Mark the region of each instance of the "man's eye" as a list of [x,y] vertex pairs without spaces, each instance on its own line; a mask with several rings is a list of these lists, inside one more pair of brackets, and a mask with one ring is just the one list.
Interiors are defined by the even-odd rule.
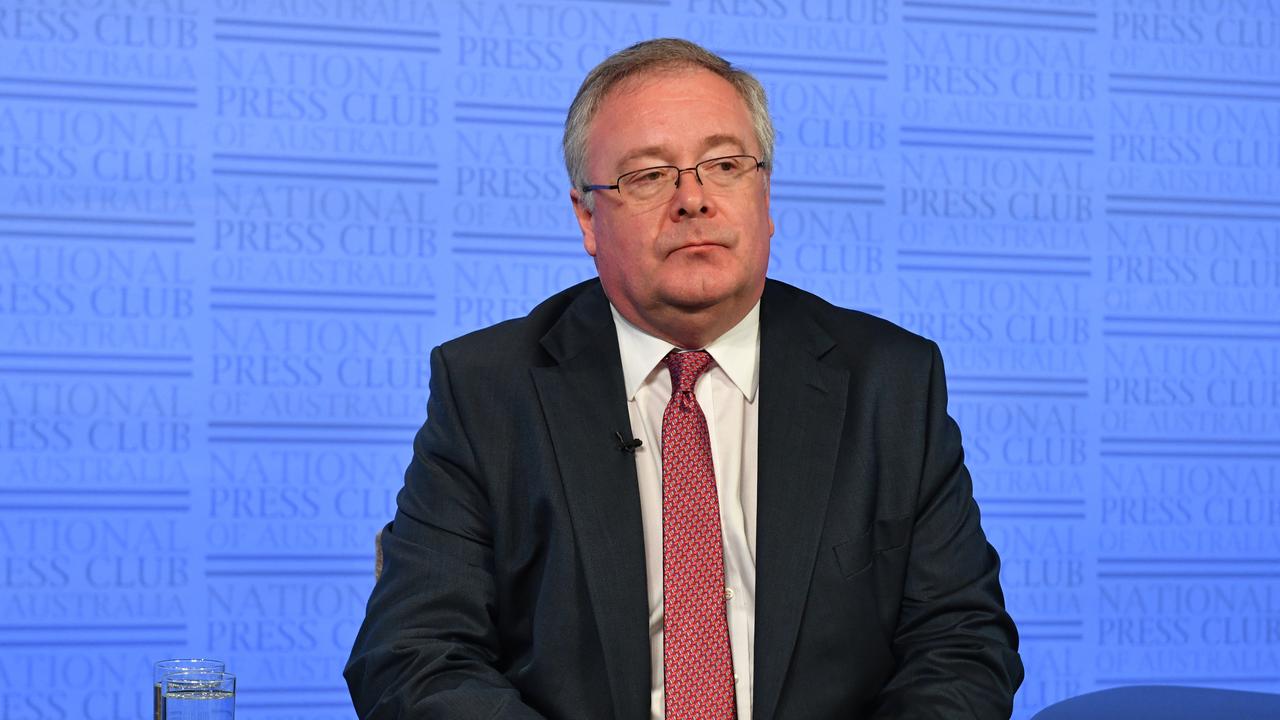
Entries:
[[662,179],[663,173],[657,170],[639,173],[632,177],[632,182],[636,184],[646,184],[658,182]]

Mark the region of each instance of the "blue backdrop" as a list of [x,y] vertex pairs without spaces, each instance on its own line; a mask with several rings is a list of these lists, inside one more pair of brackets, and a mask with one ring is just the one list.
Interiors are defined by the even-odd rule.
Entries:
[[391,517],[413,433],[424,417],[429,348],[452,336],[524,312],[546,295],[594,274],[574,226],[558,144],[564,112],[584,73],[607,54],[642,38],[676,34],[702,43],[758,74],[766,86],[780,135],[774,179],[772,275],[939,340],[987,531],[1004,558],[1003,584],[1022,633],[1026,674],[1016,718],[1069,695],[1127,683],[1167,682],[1280,692],[1280,35],[1280,6],[1264,0],[982,0],[464,0],[0,0],[0,718],[146,718],[151,662],[191,654],[223,657],[240,677],[240,717],[255,720],[352,718],[340,673],[372,582],[372,534]]

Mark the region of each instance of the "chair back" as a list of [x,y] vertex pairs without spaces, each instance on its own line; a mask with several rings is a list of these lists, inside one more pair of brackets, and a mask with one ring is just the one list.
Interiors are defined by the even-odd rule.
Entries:
[[1090,693],[1061,701],[1045,708],[1033,716],[1032,720],[1277,720],[1280,716],[1280,695],[1265,693],[1197,687],[1148,685],[1121,687]]

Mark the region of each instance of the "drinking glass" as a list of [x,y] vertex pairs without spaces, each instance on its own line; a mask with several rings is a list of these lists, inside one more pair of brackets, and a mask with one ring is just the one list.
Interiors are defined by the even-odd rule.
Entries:
[[162,693],[164,706],[165,720],[234,720],[235,688],[235,675],[223,672],[193,671],[168,674],[164,677]]
[[225,672],[225,663],[219,660],[205,659],[169,659],[157,662],[154,666],[153,706],[154,720],[165,720],[162,692],[162,681],[165,676],[173,673],[199,671],[212,672]]

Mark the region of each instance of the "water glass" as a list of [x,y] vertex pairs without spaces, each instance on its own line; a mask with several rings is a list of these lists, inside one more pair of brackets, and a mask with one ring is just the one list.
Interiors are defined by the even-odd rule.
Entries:
[[153,705],[154,720],[165,720],[162,692],[162,681],[165,676],[173,673],[199,671],[208,672],[224,672],[226,668],[224,661],[208,659],[169,659],[157,662],[154,666]]
[[223,672],[192,671],[169,674],[164,677],[162,692],[165,720],[234,720],[235,688],[235,675]]

